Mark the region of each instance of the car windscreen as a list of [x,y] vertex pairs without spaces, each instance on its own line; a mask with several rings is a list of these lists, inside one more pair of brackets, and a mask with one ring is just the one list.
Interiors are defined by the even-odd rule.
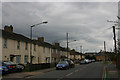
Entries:
[[67,64],[67,62],[66,61],[62,61],[57,64]]
[[16,63],[10,62],[2,62],[7,65],[15,64]]

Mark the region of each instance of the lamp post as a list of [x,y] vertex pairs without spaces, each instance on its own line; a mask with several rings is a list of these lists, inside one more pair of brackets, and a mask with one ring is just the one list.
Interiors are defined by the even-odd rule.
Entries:
[[[30,26],[30,38],[32,41],[32,28],[38,25],[43,24],[47,24],[49,22],[46,21],[44,22],[43,22]],[[30,48],[30,64],[32,64],[32,43],[31,41]]]
[[[120,45],[118,41],[118,43],[118,48],[116,52],[118,53],[117,56],[117,60],[116,67],[119,68],[120,68],[120,52],[119,48],[120,50]],[[118,20],[118,29],[120,29],[120,16],[117,16]],[[118,40],[120,39],[119,35],[118,37]],[[118,34],[120,33],[118,30]]]

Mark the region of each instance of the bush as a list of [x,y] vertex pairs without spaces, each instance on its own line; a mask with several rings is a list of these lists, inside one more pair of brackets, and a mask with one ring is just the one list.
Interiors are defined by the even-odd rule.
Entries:
[[116,61],[117,60],[117,56],[115,55],[113,56],[111,56],[111,61]]

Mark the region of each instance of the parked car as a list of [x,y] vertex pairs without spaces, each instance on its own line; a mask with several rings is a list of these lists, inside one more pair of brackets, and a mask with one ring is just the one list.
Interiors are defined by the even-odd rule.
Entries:
[[91,63],[92,62],[89,58],[88,61],[88,63]]
[[70,69],[71,68],[74,68],[75,66],[74,62],[71,60],[67,60],[69,64]]
[[0,74],[3,74],[8,73],[8,68],[4,66],[1,65],[0,68]]
[[60,61],[56,66],[56,70],[61,69],[69,69],[69,63],[66,61]]
[[95,62],[95,59],[90,60],[93,62]]
[[88,64],[89,63],[89,59],[85,59],[86,64]]
[[16,64],[16,70],[19,71],[23,71],[25,67],[24,66],[20,64]]
[[81,64],[86,64],[86,61],[85,60],[81,60],[80,63]]
[[16,71],[16,64],[10,61],[2,61],[2,65],[8,68],[8,72],[12,72]]

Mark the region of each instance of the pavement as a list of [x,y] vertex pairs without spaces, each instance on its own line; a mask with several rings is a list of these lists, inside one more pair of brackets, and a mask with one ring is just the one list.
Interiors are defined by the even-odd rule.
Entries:
[[2,76],[3,79],[8,78],[25,78],[39,74],[41,74],[52,71],[53,70],[55,70],[55,66],[54,68],[51,68],[40,70],[35,71],[31,72],[23,72],[13,73]]
[[113,64],[111,63],[106,66],[105,67],[105,71],[104,69],[105,73],[104,76],[104,80],[120,80],[120,70],[116,68],[116,64]]

